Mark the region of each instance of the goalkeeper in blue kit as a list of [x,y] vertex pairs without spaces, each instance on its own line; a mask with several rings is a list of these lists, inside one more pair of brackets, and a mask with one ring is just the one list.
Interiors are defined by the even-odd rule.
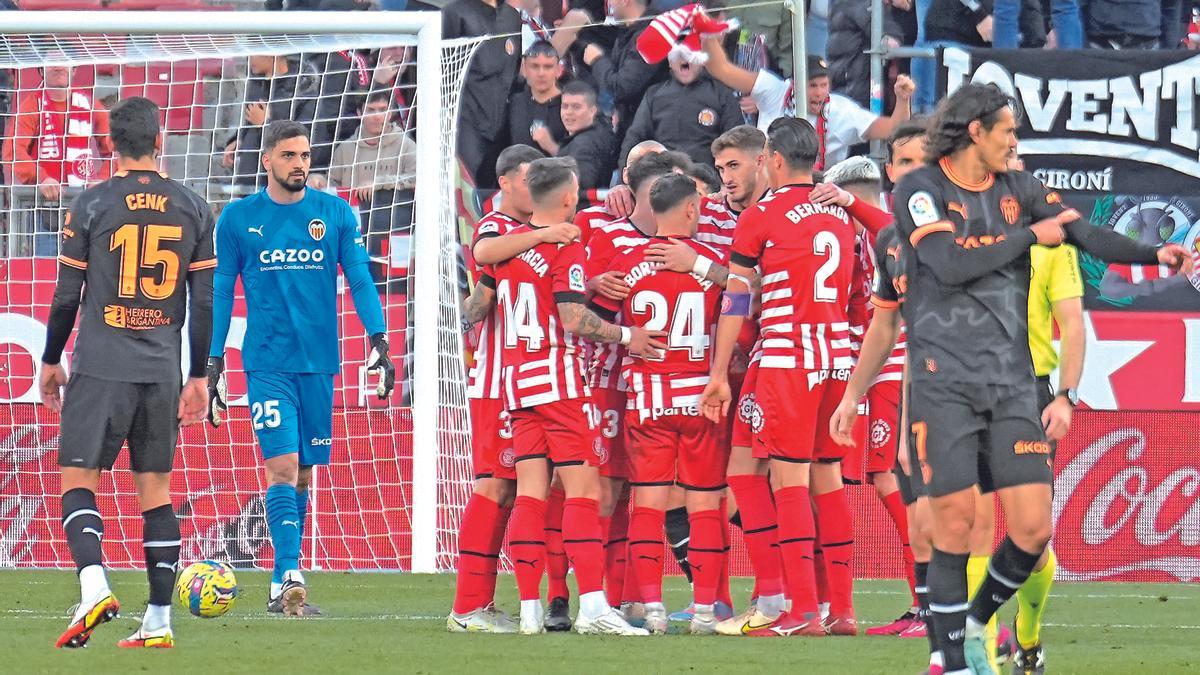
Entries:
[[316,608],[307,604],[307,589],[298,565],[313,466],[329,464],[332,442],[333,377],[340,371],[337,306],[337,265],[342,267],[356,310],[373,345],[367,368],[380,374],[377,394],[386,400],[394,385],[394,368],[390,360],[383,311],[371,277],[356,214],[345,200],[305,187],[310,168],[310,144],[306,127],[294,121],[273,121],[263,138],[262,160],[268,179],[266,188],[223,209],[216,227],[217,268],[214,281],[213,338],[206,372],[210,396],[209,422],[218,427],[227,408],[224,375],[224,349],[231,319],[235,282],[240,274],[245,291],[247,322],[242,351],[251,417],[267,471],[266,514],[275,554],[268,612],[297,616],[320,614]]

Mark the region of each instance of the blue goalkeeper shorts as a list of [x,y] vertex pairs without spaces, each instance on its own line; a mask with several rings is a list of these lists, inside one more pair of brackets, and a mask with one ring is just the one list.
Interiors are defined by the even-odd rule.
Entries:
[[332,441],[333,375],[306,373],[281,373],[265,371],[246,372],[251,419],[263,457],[267,459],[291,453],[298,453],[300,466],[329,465]]

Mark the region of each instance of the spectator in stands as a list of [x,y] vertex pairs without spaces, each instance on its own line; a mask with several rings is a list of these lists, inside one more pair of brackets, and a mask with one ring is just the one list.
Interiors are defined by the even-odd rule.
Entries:
[[391,92],[393,108],[397,111],[396,123],[409,132],[413,131],[415,120],[415,108],[410,104],[415,95],[415,68],[412,67],[415,60],[415,50],[410,47],[397,46],[381,48],[376,56],[370,87],[371,92],[384,90]]
[[[13,87],[11,70],[6,69],[0,69],[0,139],[6,139],[8,128],[7,123],[10,113],[11,100],[10,95]],[[11,179],[11,168],[3,165],[0,169],[0,185]],[[0,11],[16,10],[19,8],[10,0],[0,0]]]
[[[993,47],[999,49],[1013,49],[1024,46],[1033,46],[1028,43],[1037,36],[1030,34],[1031,29],[1045,35],[1045,26],[1042,20],[1042,5],[1040,1],[1033,6],[1039,11],[1036,21],[1027,14],[1031,4],[1026,0],[996,0],[994,6]],[[1083,28],[1079,6],[1076,0],[1049,0],[1049,11],[1052,17],[1056,39],[1056,49],[1083,49]]]
[[549,41],[537,41],[523,55],[521,71],[526,83],[524,90],[513,95],[509,107],[509,138],[508,145],[521,144],[537,147],[550,156],[557,156],[560,145],[568,135],[561,118],[561,92],[558,86],[558,78],[562,70],[558,53]]
[[[262,171],[260,156],[263,129],[269,120],[290,119],[310,126],[316,116],[322,78],[310,61],[294,60],[284,56],[256,55],[249,57],[249,78],[244,97],[243,119],[235,137],[227,141],[222,165],[233,170],[235,182],[239,185],[257,188]],[[327,125],[323,124],[311,130],[313,148],[312,175],[319,176],[314,181],[322,184],[327,170],[332,148],[318,155],[317,146],[327,147],[331,145],[332,139]]]
[[617,140],[607,122],[598,116],[596,92],[584,82],[571,82],[563,88],[561,110],[562,122],[569,135],[559,150],[558,157],[574,157],[578,164],[580,190],[586,190],[608,187],[611,183],[612,175],[616,167],[617,151]]
[[1182,37],[1182,11],[1181,0],[1088,0],[1082,3],[1088,44],[1091,48],[1114,49],[1139,49],[1176,48]]
[[594,42],[584,46],[582,58],[600,89],[612,96],[615,110],[617,138],[623,138],[647,89],[652,85],[667,80],[667,63],[647,64],[637,49],[637,39],[650,23],[641,19],[647,14],[647,0],[610,0],[609,6],[615,18],[622,23],[611,51],[606,50]]
[[[385,257],[386,243],[392,234],[410,231],[416,172],[416,144],[395,121],[390,92],[380,91],[368,96],[360,110],[361,120],[357,131],[351,138],[339,143],[334,152],[329,177],[330,183],[339,189],[339,194],[349,190],[348,198],[357,201],[368,253],[375,260]],[[379,279],[384,268],[372,267],[373,274]]]
[[[755,6],[732,6],[726,12],[740,21],[742,31],[750,35],[762,35],[770,49],[776,66],[780,72],[791,75],[793,67],[793,58],[791,10],[783,3],[769,3],[765,4],[747,3]],[[741,3],[729,3],[737,5]]]
[[[354,50],[346,50],[315,54],[309,57],[310,64],[320,73],[320,86],[313,124],[313,163],[319,166],[328,166],[335,144],[347,139],[356,131],[364,98],[370,87],[372,79],[372,71],[366,56]],[[309,184],[320,190],[324,187],[319,178]]]
[[[819,171],[848,157],[852,146],[868,141],[887,139],[896,125],[910,118],[914,84],[908,76],[902,75],[897,78],[894,88],[896,103],[890,117],[878,117],[841,94],[830,93],[827,66],[824,59],[809,55],[807,66],[807,119],[817,131],[819,150],[816,167]],[[756,73],[734,65],[729,61],[717,39],[707,39],[704,44],[708,58],[707,67],[714,78],[739,91],[750,91],[759,112],[757,127],[763,131],[778,117],[793,114],[795,106],[791,78],[784,79],[765,69]]]
[[537,42],[551,40],[553,30],[542,18],[542,6],[540,0],[512,0],[513,7],[519,12],[522,25],[521,32],[521,53],[525,54]]
[[519,65],[521,21],[519,12],[503,0],[454,0],[442,9],[443,39],[489,35],[500,36],[488,40],[479,46],[470,63],[462,93],[457,142],[459,158],[480,186],[495,186],[494,165],[504,139],[502,132],[506,127],[509,96],[514,86]]
[[[107,111],[89,89],[73,86],[74,69],[67,65],[49,65],[43,68],[42,88],[29,94],[19,101],[12,135],[4,140],[3,163],[10,168],[13,184],[39,186],[34,202],[27,205],[33,215],[32,221],[34,255],[52,256],[57,254],[58,212],[32,211],[37,201],[58,202],[64,198],[63,187],[81,188],[107,178],[110,171],[108,159],[111,155]],[[48,55],[51,59],[63,57],[62,53]]]
[[[829,32],[828,59],[830,86],[833,92],[843,95],[865,108],[870,107],[870,61],[872,12],[873,0],[833,0]],[[888,48],[899,47],[904,34],[893,13],[893,8],[887,3],[883,3],[884,43]]]
[[691,63],[676,53],[669,58],[672,77],[665,82],[652,86],[646,93],[623,140],[620,160],[623,165],[631,148],[642,141],[651,139],[659,141],[669,148],[685,152],[695,162],[712,165],[711,143],[724,132],[743,123],[744,119],[733,91],[708,75],[703,66]]

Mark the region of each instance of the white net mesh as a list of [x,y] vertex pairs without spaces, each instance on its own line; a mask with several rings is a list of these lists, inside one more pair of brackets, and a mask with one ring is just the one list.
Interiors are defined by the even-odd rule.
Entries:
[[[45,35],[0,36],[0,119],[3,123],[0,250],[0,566],[63,566],[72,564],[59,524],[58,416],[38,404],[36,377],[56,275],[57,231],[71,198],[113,171],[104,111],[120,98],[141,94],[163,108],[163,170],[207,198],[215,212],[264,184],[257,155],[262,121],[287,118],[308,123],[313,141],[315,187],[337,193],[358,210],[389,327],[398,373],[398,389],[389,402],[378,402],[363,370],[369,346],[347,292],[338,294],[343,369],[336,383],[332,466],[315,473],[301,563],[306,567],[341,569],[410,569],[413,563],[413,334],[412,318],[414,293],[438,291],[437,356],[437,383],[421,385],[419,396],[437,395],[437,447],[423,450],[437,453],[437,559],[439,567],[451,566],[458,520],[471,483],[462,340],[458,311],[460,256],[456,233],[454,134],[461,83],[476,42],[444,42],[441,48],[440,101],[417,101],[416,35]],[[182,431],[172,490],[184,537],[183,561],[214,557],[242,566],[270,566],[271,551],[262,498],[266,485],[245,402],[240,350],[245,311],[239,287],[227,351],[232,421],[219,429],[191,427]],[[112,567],[141,567],[141,518],[126,456],[100,483],[100,508],[106,519],[105,560]],[[435,229],[438,255],[438,277],[414,278],[414,227]],[[417,173],[417,144],[437,152],[439,171],[425,176]],[[438,199],[438,222],[413,220],[420,199]],[[436,105],[440,123],[418,128],[418,105]]]

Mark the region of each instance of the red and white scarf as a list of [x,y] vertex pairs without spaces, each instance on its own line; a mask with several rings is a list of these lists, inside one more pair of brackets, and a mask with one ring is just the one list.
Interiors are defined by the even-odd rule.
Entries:
[[[101,163],[94,137],[94,112],[91,96],[77,90],[71,90],[63,104],[66,108],[65,115],[59,110],[54,109],[55,104],[43,89],[40,95],[41,124],[37,141],[37,154],[39,167],[62,184],[73,186],[84,186],[98,178],[101,171]],[[67,129],[61,129],[60,125],[65,118]]]
[[[815,126],[818,144],[818,154],[813,168],[818,171],[824,170],[826,162],[828,114],[829,97],[825,99],[821,106]],[[796,116],[796,103],[794,93],[794,82],[790,85],[785,97],[785,116]]]

